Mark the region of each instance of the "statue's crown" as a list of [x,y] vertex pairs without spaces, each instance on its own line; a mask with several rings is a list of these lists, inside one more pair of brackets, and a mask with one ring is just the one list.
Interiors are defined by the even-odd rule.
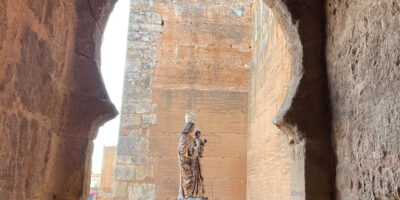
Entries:
[[191,112],[187,113],[186,112],[185,117],[186,123],[195,123],[196,119],[196,117],[195,113]]

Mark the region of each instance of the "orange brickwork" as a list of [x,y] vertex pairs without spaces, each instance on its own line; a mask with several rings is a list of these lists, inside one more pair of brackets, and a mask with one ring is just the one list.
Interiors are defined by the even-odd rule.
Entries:
[[107,193],[112,194],[114,179],[115,164],[116,154],[116,147],[111,146],[109,147],[104,147],[103,150],[103,160],[101,177],[100,192],[101,193]]
[[209,199],[223,199],[242,200],[246,198],[246,157],[248,78],[248,68],[251,58],[251,0],[231,1],[198,1],[192,0],[175,2],[155,0],[153,4],[146,1],[132,1],[128,39],[128,48],[123,103],[121,114],[121,129],[117,153],[117,162],[115,174],[115,184],[113,196],[115,200],[122,200],[131,198],[146,199],[176,199],[179,191],[179,174],[177,154],[178,137],[185,124],[184,115],[190,110],[198,115],[197,126],[202,128],[204,138],[208,139],[202,161],[206,193]]
[[192,111],[196,113],[198,117],[196,125],[202,129],[204,138],[208,140],[202,160],[206,194],[210,199],[225,199],[240,200],[245,199],[246,187],[246,156],[248,68],[251,55],[251,10],[250,2],[240,1],[236,2],[212,1],[201,3],[193,1],[178,3],[163,3],[155,4],[155,11],[162,16],[164,22],[162,36],[158,43],[157,64],[154,71],[152,89],[152,101],[156,106],[157,124],[150,129],[149,152],[156,162],[155,175],[155,180],[157,199],[175,199],[178,193],[179,179],[179,172],[177,156],[177,147],[178,137],[185,124],[184,117],[185,112]]
[[249,98],[249,129],[247,147],[248,152],[247,157],[247,200],[259,200],[263,199],[274,200],[286,200],[290,199],[290,156],[291,151],[286,136],[272,123],[275,115],[278,111],[284,99],[286,90],[290,76],[290,58],[287,45],[281,28],[273,14],[261,0],[257,0],[253,12],[253,56],[250,71]]

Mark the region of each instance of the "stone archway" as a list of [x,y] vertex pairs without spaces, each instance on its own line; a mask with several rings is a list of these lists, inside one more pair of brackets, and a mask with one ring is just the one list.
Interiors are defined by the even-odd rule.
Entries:
[[[84,198],[88,186],[92,141],[95,137],[98,126],[117,114],[106,94],[99,71],[99,53],[104,25],[115,1],[70,1],[66,2],[17,0],[0,2],[0,63],[2,71],[0,75],[1,125],[4,140],[0,152],[8,152],[1,155],[0,173],[1,179],[0,190],[10,199],[39,198]],[[331,157],[328,120],[329,122],[324,56],[324,11],[323,3],[318,1],[293,1],[265,0],[266,5],[270,6],[283,30],[292,58],[291,78],[284,103],[273,122],[292,138],[297,153],[293,159],[299,163],[299,176],[293,176],[302,186],[305,198],[328,198],[331,190]],[[229,76],[242,83],[241,76],[231,76],[230,72],[221,67],[210,68],[206,73],[221,75],[222,85],[231,88]],[[187,77],[190,85],[197,81],[206,85],[210,83],[208,79],[198,79],[190,77],[190,73],[202,73],[195,65],[191,65],[191,69],[187,72],[178,73],[178,78]],[[136,120],[152,126],[160,119],[152,113],[144,115],[129,115],[128,120]],[[239,109],[235,113],[239,116],[240,122],[226,120],[232,124],[242,124],[248,111],[235,104],[226,104]],[[243,54],[248,57],[246,46],[226,45],[227,52],[234,48],[234,53]],[[230,9],[231,15],[240,19],[248,11],[239,6]],[[152,93],[147,90],[130,90],[131,94],[148,98]],[[142,113],[146,110],[157,112],[157,106],[130,107]],[[148,57],[140,62],[149,70],[155,65],[154,60]],[[194,101],[201,94],[189,90],[187,104]],[[165,25],[164,20],[157,25],[138,27],[153,31]],[[205,97],[213,100],[218,106],[218,93],[210,92]],[[242,99],[246,98],[239,83],[233,87]],[[182,36],[201,39],[201,35],[188,32]],[[152,145],[143,140],[137,140],[144,150]],[[143,12],[146,20],[157,20],[157,16]],[[186,16],[195,18],[203,13],[181,12]],[[137,167],[146,174],[151,175],[151,168]],[[221,39],[232,35],[220,34],[216,28],[214,33]],[[123,130],[121,134],[135,134],[135,129]],[[228,92],[223,98],[230,99],[237,97]],[[129,158],[118,161],[130,163],[135,159]],[[134,48],[143,48],[142,43],[135,43]],[[218,50],[219,45],[213,45],[209,50]],[[238,160],[243,159],[242,152],[238,152]],[[140,134],[148,134],[146,126]],[[147,77],[142,75],[141,79],[146,84]],[[167,178],[162,184],[171,184]],[[244,70],[239,68],[236,72],[240,74]],[[121,168],[124,173],[131,168]],[[230,179],[219,183],[231,183]],[[180,51],[180,55],[185,56],[185,51]],[[204,91],[202,87],[193,89]],[[195,47],[187,46],[181,50]],[[134,69],[136,63],[131,63]]]
[[248,135],[247,148],[247,182],[246,195],[248,200],[265,199],[287,200],[292,199],[292,192],[294,187],[291,180],[292,150],[287,138],[273,123],[274,118],[284,100],[290,77],[291,57],[288,44],[280,24],[271,10],[262,0],[258,0],[253,6],[253,20],[252,59],[249,71]]
[[329,91],[327,83],[327,77],[325,55],[325,42],[326,38],[325,25],[325,6],[324,1],[312,0],[287,1],[279,0],[264,0],[274,13],[282,27],[284,33],[286,37],[292,57],[292,61],[291,76],[285,99],[279,111],[275,117],[274,123],[291,138],[291,143],[293,143],[293,162],[292,169],[295,174],[292,177],[293,189],[293,198],[296,199],[298,195],[300,199],[334,199],[333,191],[334,175],[332,146],[330,132],[330,126]]
[[40,0],[35,1],[21,0],[6,0],[0,2],[0,132],[0,189],[1,197],[5,199],[85,199],[89,189],[91,153],[93,146],[92,140],[96,137],[98,127],[102,124],[116,115],[116,111],[109,99],[104,87],[99,70],[100,65],[99,61],[101,38],[107,18],[113,7],[115,0],[63,1],[54,1]]
[[177,143],[179,135],[185,123],[184,118],[185,112],[192,111],[198,115],[197,126],[201,127],[208,141],[204,162],[206,192],[210,199],[244,199],[246,191],[246,140],[248,67],[251,56],[251,7],[249,1],[230,2],[226,1],[157,1],[132,1],[128,45],[123,104],[121,116],[121,126],[118,146],[114,193],[112,198],[121,200],[135,197],[146,199],[176,199],[179,189],[179,173],[177,155]]

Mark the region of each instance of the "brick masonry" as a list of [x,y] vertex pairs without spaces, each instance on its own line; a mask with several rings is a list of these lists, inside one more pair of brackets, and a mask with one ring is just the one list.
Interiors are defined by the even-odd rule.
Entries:
[[115,180],[113,192],[113,199],[155,199],[155,188],[154,177],[155,159],[149,155],[149,128],[157,123],[157,116],[154,111],[155,106],[152,102],[152,92],[151,87],[153,79],[154,68],[156,64],[157,45],[156,41],[160,40],[162,32],[162,21],[161,16],[154,11],[153,1],[140,1],[132,0],[130,11],[126,66],[125,70],[123,100],[119,140],[117,150],[117,156],[115,172]]
[[121,124],[115,174],[113,199],[177,199],[179,173],[177,155],[177,145],[178,137],[183,128],[185,112],[194,111],[198,116],[197,126],[201,127],[204,133],[204,137],[208,139],[203,165],[207,196],[211,199],[244,199],[246,195],[246,149],[248,70],[251,54],[251,1],[177,1],[171,2],[163,0],[132,0],[128,38],[128,47],[124,84],[124,92],[121,116]]
[[103,150],[103,160],[101,176],[100,192],[104,194],[111,194],[113,190],[114,175],[116,158],[116,147],[104,147]]

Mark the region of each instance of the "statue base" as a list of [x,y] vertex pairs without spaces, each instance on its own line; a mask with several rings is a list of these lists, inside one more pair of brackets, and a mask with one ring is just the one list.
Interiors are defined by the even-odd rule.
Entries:
[[191,197],[183,198],[183,197],[179,195],[177,200],[208,200],[208,197]]

